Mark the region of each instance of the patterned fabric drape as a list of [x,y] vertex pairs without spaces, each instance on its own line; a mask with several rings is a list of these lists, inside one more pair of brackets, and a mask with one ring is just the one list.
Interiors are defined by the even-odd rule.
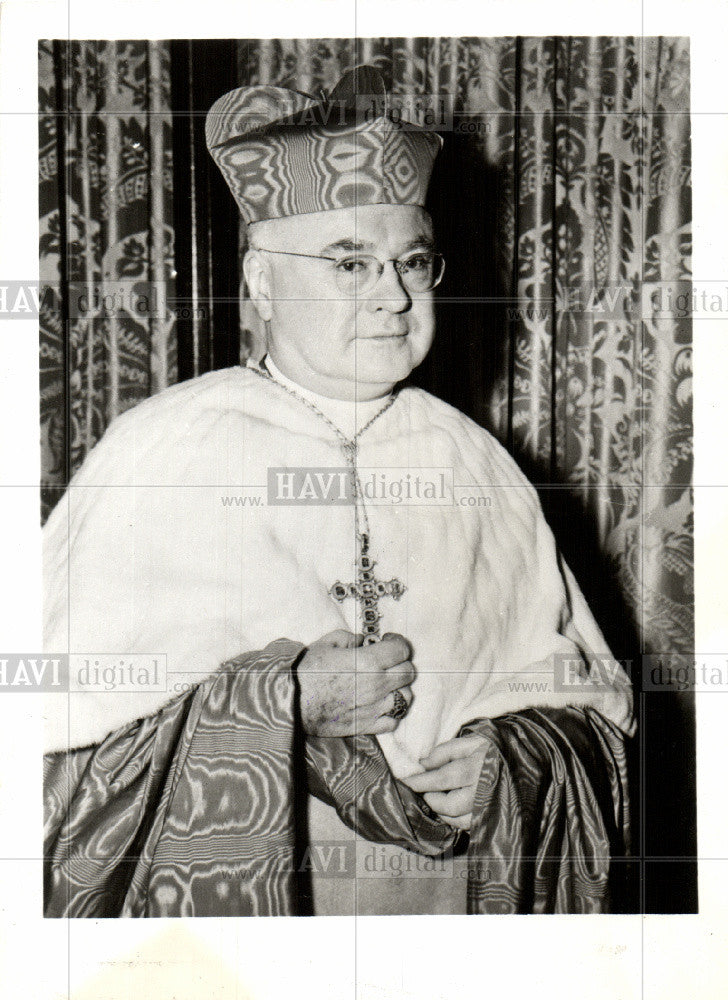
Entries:
[[[435,352],[419,381],[484,422],[512,448],[534,480],[558,486],[553,505],[575,504],[581,517],[596,525],[597,546],[629,609],[643,650],[692,650],[691,354],[689,321],[668,313],[643,317],[644,284],[688,279],[690,236],[688,42],[681,39],[578,38],[490,39],[240,40],[237,83],[273,83],[312,93],[331,89],[345,69],[362,62],[377,64],[396,94],[444,94],[453,101],[455,130],[446,137],[442,189],[435,188],[432,208],[449,256]],[[124,278],[174,289],[168,45],[154,42],[47,42],[40,45],[41,276],[52,285],[63,272],[81,288],[126,292],[125,308],[90,316],[77,308],[64,332],[59,291],[46,296],[41,325],[41,390],[44,500],[47,507],[116,414],[176,380],[175,320],[164,302],[144,314]],[[242,357],[260,347],[261,330],[250,303],[242,299],[240,314]]]
[[[311,866],[294,808],[306,758],[309,787],[367,840],[396,845],[428,857],[454,847],[457,833],[432,813],[415,793],[393,777],[375,737],[307,738],[297,731],[295,689],[290,669],[303,648],[286,639],[231,661],[193,691],[179,696],[154,716],[126,724],[97,746],[45,757],[45,915],[51,917],[294,915],[312,912],[309,877]],[[621,888],[622,860],[630,819],[626,803],[624,744],[619,732],[591,709],[531,709],[474,724],[488,742],[475,800],[467,863],[467,913],[596,913],[622,909]],[[354,842],[343,841],[344,869],[337,879],[357,879]]]
[[40,366],[43,509],[44,517],[113,417],[177,380],[175,319],[165,303],[173,289],[172,160],[168,45],[162,42],[80,41],[39,43],[40,275],[42,287]]

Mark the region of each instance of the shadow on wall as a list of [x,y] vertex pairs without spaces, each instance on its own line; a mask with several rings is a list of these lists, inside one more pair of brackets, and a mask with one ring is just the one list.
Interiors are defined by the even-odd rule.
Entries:
[[511,294],[499,239],[502,225],[498,207],[505,202],[503,187],[506,177],[504,172],[486,162],[473,139],[448,135],[441,153],[435,163],[427,205],[433,220],[436,240],[446,259],[445,275],[437,291],[437,335],[430,353],[422,366],[413,373],[412,381],[467,413],[486,427],[489,421],[487,405],[492,393],[495,379],[508,365],[507,313],[504,300]]
[[[640,691],[640,639],[633,612],[618,581],[613,560],[600,547],[596,527],[570,489],[541,489],[539,493],[546,517],[567,563],[572,569],[615,657],[632,661],[639,732],[630,745],[634,861],[621,864],[615,881],[615,910],[651,912],[697,912],[695,738],[695,707],[693,695],[676,691],[643,695]],[[447,261],[445,276],[437,294],[437,337],[428,357],[409,381],[449,402],[494,433],[488,407],[497,379],[512,372],[507,299],[513,294],[499,238],[505,222],[500,213],[505,202],[506,172],[486,163],[473,138],[448,136],[433,173],[428,202],[438,244]],[[515,448],[509,431],[504,444],[533,484],[567,484],[546,465],[537,463]]]

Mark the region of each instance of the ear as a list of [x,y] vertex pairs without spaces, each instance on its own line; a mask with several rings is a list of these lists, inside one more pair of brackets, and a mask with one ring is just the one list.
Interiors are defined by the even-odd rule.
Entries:
[[250,249],[246,253],[243,260],[243,271],[250,298],[262,320],[266,322],[271,321],[273,308],[272,303],[272,288],[269,262],[262,253],[254,249]]

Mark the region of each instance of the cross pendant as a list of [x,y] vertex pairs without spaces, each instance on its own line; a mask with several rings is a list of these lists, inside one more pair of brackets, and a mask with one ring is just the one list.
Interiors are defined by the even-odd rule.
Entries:
[[337,580],[328,591],[334,600],[341,604],[347,597],[352,597],[360,603],[363,622],[364,645],[375,643],[381,638],[379,623],[381,616],[379,610],[379,597],[390,596],[395,600],[399,600],[406,588],[396,577],[388,581],[376,580],[374,573],[375,562],[369,557],[369,538],[367,533],[358,534],[359,552],[357,563],[357,579],[354,583],[344,584]]

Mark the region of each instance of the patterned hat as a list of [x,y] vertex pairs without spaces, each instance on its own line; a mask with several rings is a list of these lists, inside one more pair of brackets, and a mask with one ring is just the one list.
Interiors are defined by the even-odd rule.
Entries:
[[434,161],[443,143],[439,135],[393,116],[382,77],[375,68],[366,66],[347,71],[327,99],[320,100],[296,91],[270,86],[241,87],[224,95],[210,108],[206,120],[206,145],[224,177],[245,220],[250,223],[301,214],[369,204],[423,205]]

